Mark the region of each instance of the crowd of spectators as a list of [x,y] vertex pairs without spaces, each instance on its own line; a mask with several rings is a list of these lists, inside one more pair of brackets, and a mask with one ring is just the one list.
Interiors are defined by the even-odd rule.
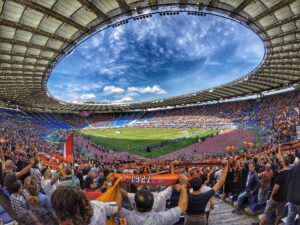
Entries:
[[[0,128],[1,171],[0,182],[2,191],[9,199],[14,218],[22,224],[38,225],[45,224],[83,225],[88,224],[106,224],[107,218],[117,217],[116,224],[167,224],[176,224],[184,214],[186,225],[203,225],[209,223],[209,213],[214,207],[214,196],[218,195],[224,199],[236,197],[234,214],[240,214],[249,211],[244,207],[259,204],[265,205],[261,224],[279,224],[282,218],[287,216],[287,225],[294,224],[296,215],[300,213],[300,167],[299,163],[300,153],[300,141],[293,141],[288,144],[269,146],[260,146],[250,151],[233,155],[226,153],[203,155],[198,159],[196,151],[193,158],[185,159],[143,160],[129,156],[123,157],[111,151],[94,146],[79,137],[75,137],[74,154],[74,163],[69,164],[56,158],[57,168],[45,163],[40,154],[62,153],[62,145],[52,145],[44,140],[48,128],[37,123],[25,114],[17,111],[1,110],[0,114],[1,130]],[[289,135],[295,133],[295,126],[299,124],[299,92],[266,97],[259,102],[236,102],[156,112],[151,122],[165,124],[170,122],[190,124],[197,123],[211,124],[212,120],[220,124],[230,122],[249,123],[254,121],[261,126],[269,126],[277,134],[273,137],[284,143],[290,141]],[[178,175],[178,184],[171,185],[134,185],[114,177],[115,173],[149,175],[164,173]],[[113,187],[115,189],[114,202],[105,202],[101,197],[109,194]],[[82,122],[72,122],[75,127]],[[210,164],[200,164],[205,161]],[[255,111],[250,109],[255,106]]]
[[[160,162],[153,160],[147,161],[143,160],[123,161],[115,158],[114,162],[105,162],[95,159],[85,163],[75,159],[75,169],[73,173],[70,166],[62,164],[56,169],[44,165],[42,160],[35,150],[28,153],[26,159],[16,159],[14,154],[1,150],[1,165],[3,169],[1,179],[2,188],[9,192],[10,203],[16,219],[22,224],[66,224],[70,225],[89,224],[106,224],[106,217],[114,215],[121,219],[123,224],[174,224],[180,220],[181,215],[185,215],[185,224],[189,225],[198,224],[206,224],[209,220],[209,211],[214,208],[213,196],[217,194],[225,198],[238,194],[236,207],[232,212],[237,214],[244,213],[245,201],[249,204],[265,203],[266,206],[261,224],[266,224],[275,219],[277,225],[282,218],[287,215],[287,224],[293,224],[295,217],[299,213],[299,190],[300,184],[299,173],[300,141],[283,146],[261,147],[250,152],[232,156],[227,154],[222,157],[227,159],[220,162],[220,158],[215,155],[201,161],[190,161],[168,160]],[[180,183],[173,186],[160,185],[152,186],[123,183],[118,184],[114,202],[105,203],[101,201],[101,196],[110,191],[116,181],[114,173],[137,174],[146,175],[163,173],[178,174]]]

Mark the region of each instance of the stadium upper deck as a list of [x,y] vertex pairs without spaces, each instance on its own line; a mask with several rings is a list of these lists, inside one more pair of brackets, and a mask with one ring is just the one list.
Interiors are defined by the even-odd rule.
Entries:
[[[129,0],[78,0],[74,1],[64,0],[53,0],[49,1],[37,0],[30,1],[22,0],[7,1],[0,0],[0,100],[12,107],[21,107],[25,109],[35,109],[65,111],[79,111],[84,110],[103,111],[119,111],[181,105],[244,96],[284,87],[299,83],[300,79],[300,0],[209,0],[198,1],[194,0],[146,0],[141,1]],[[253,71],[237,80],[214,88],[176,97],[160,100],[120,105],[103,104],[99,105],[85,105],[65,103],[53,98],[47,91],[47,81],[55,65],[77,45],[87,37],[107,26],[116,25],[147,13],[155,13],[163,11],[170,11],[171,7],[181,13],[186,13],[190,11],[197,11],[222,15],[233,19],[243,24],[257,33],[264,43],[265,49],[265,56],[260,65]]]

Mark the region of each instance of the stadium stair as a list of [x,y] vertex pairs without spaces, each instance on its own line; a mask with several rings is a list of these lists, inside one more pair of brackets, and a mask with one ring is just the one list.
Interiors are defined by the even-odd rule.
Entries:
[[209,219],[209,225],[252,225],[250,224],[259,222],[257,217],[248,215],[243,213],[243,214],[232,214],[233,206],[224,202],[220,199],[219,198],[215,198],[215,209],[211,210],[211,213]]

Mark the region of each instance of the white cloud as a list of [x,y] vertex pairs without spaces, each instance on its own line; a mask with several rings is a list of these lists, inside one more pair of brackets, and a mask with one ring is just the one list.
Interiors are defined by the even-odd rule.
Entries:
[[88,91],[96,89],[99,89],[103,86],[101,84],[97,83],[91,83],[93,84],[85,85],[81,86],[81,90],[86,91]]
[[137,87],[129,87],[128,90],[129,93],[133,93],[148,94],[148,93],[155,94],[167,94],[167,92],[159,86],[157,85],[153,85],[153,87],[148,86],[148,87],[143,88]]
[[70,93],[66,96],[65,96],[64,100],[68,101],[66,102],[76,103],[80,103],[88,101],[95,101],[96,99],[96,95],[92,93],[88,93],[80,95],[76,95],[75,93]]
[[91,39],[91,44],[93,48],[94,46],[94,48],[99,46],[100,42],[100,40],[98,38],[94,37]]
[[131,97],[124,97],[120,99],[119,102],[132,102],[133,100],[133,98]]
[[115,94],[120,94],[124,92],[124,89],[119,87],[111,86],[105,86],[103,90],[106,95]]
[[84,94],[80,96],[80,99],[85,100],[91,100],[96,98],[96,95],[92,93],[90,94]]

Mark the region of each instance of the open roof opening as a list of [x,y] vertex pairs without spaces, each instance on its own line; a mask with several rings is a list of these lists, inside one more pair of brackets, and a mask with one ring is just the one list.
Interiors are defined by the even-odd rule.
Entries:
[[181,12],[174,15],[160,14],[155,14],[115,25],[93,36],[80,45],[69,55],[62,60],[55,68],[48,82],[48,89],[53,96],[62,100],[75,103],[84,102],[124,103],[145,101],[170,97],[185,94],[217,86],[234,80],[248,73],[257,67],[262,60],[264,53],[263,43],[257,35],[249,29],[234,21],[216,16],[201,13],[194,14]]

